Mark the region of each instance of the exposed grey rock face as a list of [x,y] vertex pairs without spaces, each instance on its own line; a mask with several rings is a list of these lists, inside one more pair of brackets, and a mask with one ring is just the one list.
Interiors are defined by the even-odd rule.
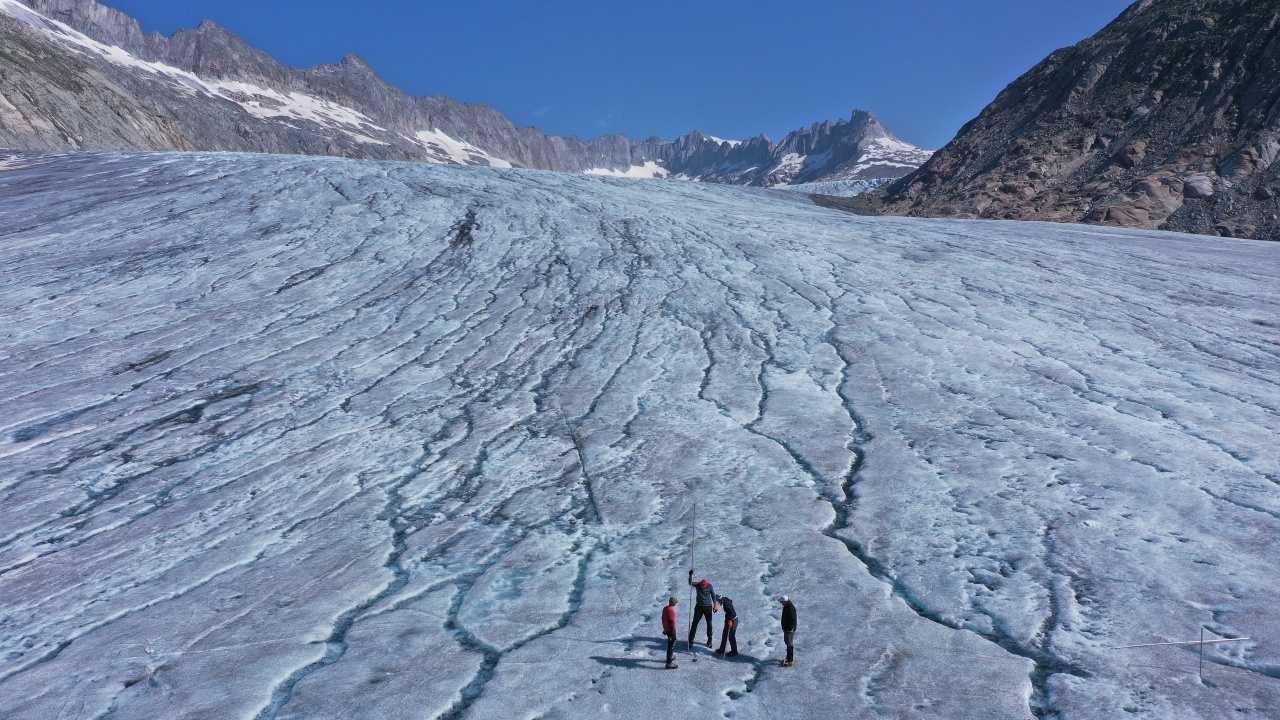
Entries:
[[913,215],[1035,219],[1175,230],[1240,237],[1280,239],[1279,166],[1273,164],[1280,149],[1280,5],[1273,1],[1209,0],[1141,0],[1095,36],[1053,54],[1009,86],[917,173],[886,188],[887,211]]
[[[495,156],[469,141],[473,137],[504,148],[494,137],[515,136],[515,128],[498,112],[485,106],[464,104],[445,98],[412,98],[378,78],[360,59],[350,55],[340,63],[304,69],[284,67],[215,23],[205,21],[195,30],[182,29],[168,37],[155,33],[143,35],[135,19],[90,0],[23,0],[40,15],[27,12],[13,0],[0,0],[0,9],[28,26],[27,44],[39,43],[48,56],[68,56],[106,76],[128,96],[119,106],[152,106],[189,138],[186,145],[157,146],[125,141],[105,145],[74,135],[58,147],[81,148],[223,150],[334,155],[357,158],[442,161],[481,164],[493,163]],[[49,115],[75,115],[76,106],[48,96],[39,103]],[[436,137],[425,142],[416,133],[436,130],[469,147],[457,147]],[[104,128],[131,122],[104,111],[97,120]],[[516,146],[508,155],[516,159],[528,154]],[[128,128],[107,135],[129,137]],[[20,148],[31,145],[20,141],[8,143]],[[0,94],[9,96],[9,88],[0,85]],[[109,52],[113,45],[128,54]],[[67,27],[85,34],[77,38]]]
[[[462,103],[443,96],[410,97],[378,77],[364,61],[351,54],[338,63],[303,69],[285,67],[212,21],[168,35],[142,33],[139,23],[122,12],[85,0],[0,0],[5,46],[5,74],[0,79],[0,112],[5,120],[0,143],[19,149],[188,149],[335,155],[344,157],[504,165],[573,172],[600,171],[634,174],[634,168],[648,168],[649,173],[715,182],[768,186],[816,180],[869,180],[900,177],[922,163],[929,154],[899,141],[868,112],[856,111],[852,118],[793,132],[777,146],[762,136],[740,143],[721,141],[696,131],[673,142],[656,137],[637,142],[616,134],[588,140],[549,136],[534,128],[516,128],[507,117],[487,105]],[[68,95],[58,82],[70,74],[79,77],[80,93]],[[26,55],[58,59],[38,67],[17,57],[17,47]]]
[[26,4],[45,16],[76,28],[90,36],[103,42],[123,48],[144,59],[155,60],[161,57],[159,49],[167,44],[168,39],[155,32],[144,37],[137,21],[123,13],[90,0],[23,0]]
[[79,56],[52,47],[42,35],[25,23],[0,12],[0,130],[0,146],[39,149],[103,149],[123,147],[142,149],[196,149],[194,142],[179,125],[159,107],[143,102]]

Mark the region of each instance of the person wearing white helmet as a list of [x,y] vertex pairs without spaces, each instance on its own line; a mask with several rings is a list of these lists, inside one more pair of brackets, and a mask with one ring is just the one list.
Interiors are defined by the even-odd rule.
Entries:
[[797,624],[797,616],[795,607],[788,596],[784,595],[780,599],[782,606],[781,625],[785,645],[787,649],[786,658],[780,663],[784,666],[794,666],[794,640]]

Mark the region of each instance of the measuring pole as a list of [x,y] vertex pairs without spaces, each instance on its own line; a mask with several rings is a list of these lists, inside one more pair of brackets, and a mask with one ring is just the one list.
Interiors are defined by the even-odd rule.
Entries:
[[1245,636],[1241,638],[1236,638],[1196,641],[1168,642],[1112,647],[1112,649],[1124,649],[1169,646],[1212,644],[1247,641],[1252,639]]
[[1202,625],[1200,632],[1199,657],[1199,676],[1201,681],[1203,681],[1203,670],[1204,648],[1204,629]]
[[[693,532],[691,544],[690,575],[693,574],[696,557],[697,517],[697,503],[693,504]],[[689,622],[690,636],[692,637],[694,616],[694,588],[690,582]],[[692,641],[688,641],[688,646],[689,652],[696,663],[696,656]]]
[[1252,638],[1245,637],[1239,638],[1231,638],[1207,640],[1204,639],[1204,628],[1202,627],[1200,633],[1200,640],[1196,641],[1187,641],[1152,643],[1114,647],[1111,649],[1127,649],[1166,646],[1199,645],[1199,675],[1201,680],[1203,680],[1204,645],[1248,641]]

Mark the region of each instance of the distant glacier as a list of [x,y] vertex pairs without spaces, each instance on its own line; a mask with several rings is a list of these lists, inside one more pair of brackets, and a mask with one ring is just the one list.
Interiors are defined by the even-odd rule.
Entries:
[[792,190],[812,194],[818,194],[843,197],[852,197],[870,192],[892,180],[890,177],[868,180],[841,180],[812,182],[778,186],[778,189]]

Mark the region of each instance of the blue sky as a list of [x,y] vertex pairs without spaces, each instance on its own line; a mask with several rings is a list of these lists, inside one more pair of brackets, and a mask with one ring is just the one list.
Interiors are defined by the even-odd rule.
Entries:
[[385,79],[413,95],[444,94],[463,101],[489,103],[521,126],[533,124],[552,134],[591,137],[619,131],[637,139],[655,135],[672,138],[695,129],[733,140],[763,133],[778,141],[788,131],[825,119],[845,118],[854,107],[871,110],[904,140],[927,147],[940,147],[1012,80],[1054,50],[1090,36],[1120,13],[1132,0],[790,0],[783,2],[760,0],[449,0],[104,0],[139,19],[144,29],[167,33],[211,18],[287,65],[304,66],[337,61],[349,51],[361,56]]

